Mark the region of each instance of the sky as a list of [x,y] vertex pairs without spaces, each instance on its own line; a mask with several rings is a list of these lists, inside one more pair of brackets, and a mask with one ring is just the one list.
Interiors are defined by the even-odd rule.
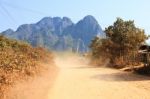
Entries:
[[59,16],[61,17],[66,16],[72,19],[73,22],[75,23],[80,20],[87,15],[91,15],[95,17],[103,29],[108,26],[113,24],[117,17],[121,17],[125,20],[134,20],[136,25],[140,28],[145,29],[146,34],[150,34],[150,0],[0,0],[0,32],[1,32],[9,28],[16,30],[19,25],[27,23],[27,24],[34,23],[38,22],[40,20],[44,17],[50,16],[53,17]]

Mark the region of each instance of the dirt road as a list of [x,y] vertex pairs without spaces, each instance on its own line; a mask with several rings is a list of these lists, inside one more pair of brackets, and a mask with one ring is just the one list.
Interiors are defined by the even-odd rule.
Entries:
[[122,71],[106,68],[95,68],[89,67],[86,63],[87,61],[77,56],[71,57],[62,56],[56,58],[56,62],[60,69],[60,72],[58,77],[53,87],[49,92],[49,99],[150,99],[150,78],[128,73]]

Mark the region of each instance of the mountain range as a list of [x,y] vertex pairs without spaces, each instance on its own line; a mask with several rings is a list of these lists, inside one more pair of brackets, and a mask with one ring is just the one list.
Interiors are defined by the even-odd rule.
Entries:
[[18,27],[19,28],[15,31],[11,29],[5,30],[7,31],[2,32],[2,36],[3,35],[9,38],[25,41],[29,43],[33,46],[36,47],[38,46],[43,47],[51,50],[58,51],[64,51],[69,50],[77,52],[85,52],[89,50],[89,46],[92,39],[97,36],[101,37],[105,37],[105,34],[95,18],[93,16],[89,15],[87,17],[86,15],[83,19],[76,23],[73,23],[71,19],[67,17],[62,17],[64,18],[58,17],[45,17],[38,22],[33,24],[24,24]]

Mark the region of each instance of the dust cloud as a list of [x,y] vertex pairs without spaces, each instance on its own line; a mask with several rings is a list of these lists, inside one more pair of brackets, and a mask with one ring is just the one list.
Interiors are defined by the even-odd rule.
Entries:
[[[128,73],[121,71],[104,67],[96,68],[89,65],[88,66],[89,60],[84,57],[80,55],[69,53],[56,53],[55,56],[55,62],[59,69],[59,71],[52,69],[49,71],[31,80],[19,83],[14,86],[13,87],[7,99],[130,99],[149,99],[150,95],[149,96],[150,90],[150,82],[149,77],[140,76],[135,74]],[[57,77],[57,72],[59,72],[58,75]]]
[[[78,68],[83,67],[83,64],[87,64],[89,62],[81,55],[68,52],[61,52],[59,53],[54,53],[54,60],[55,66],[51,66],[51,64],[43,64],[41,65],[46,65],[42,67],[48,67],[48,69],[42,71],[42,73],[36,76],[32,77],[25,81],[23,80],[18,82],[12,86],[5,96],[4,99],[49,99],[49,97],[48,96],[51,91],[51,89],[53,86],[57,77],[59,70],[60,67],[60,69],[71,68]],[[56,66],[59,66],[59,69],[58,67]]]
[[103,66],[98,68],[92,67],[94,66],[87,64],[90,62],[86,58],[80,55],[69,53],[57,53],[57,57],[56,57],[55,61],[57,65],[60,69],[59,74],[55,83],[51,90],[49,92],[48,99],[130,99],[149,99],[150,95],[149,96],[150,91],[150,87],[149,82],[150,84],[149,78],[148,78],[134,74],[128,73],[121,71],[104,67]]
[[48,70],[44,70],[43,73],[39,74],[39,75],[32,78],[32,77],[25,81],[21,81],[12,86],[12,87],[4,99],[48,99],[48,92],[52,86],[55,80],[57,73],[58,70],[54,67],[50,65],[52,64],[43,64],[45,65],[49,65],[49,69]]
[[62,69],[67,68],[77,68],[84,67],[82,68],[86,67],[87,67],[87,66],[90,62],[90,60],[82,55],[83,54],[79,54],[68,52],[61,52],[63,53],[59,52],[61,53],[55,53],[56,58],[55,56],[55,62],[58,67]]

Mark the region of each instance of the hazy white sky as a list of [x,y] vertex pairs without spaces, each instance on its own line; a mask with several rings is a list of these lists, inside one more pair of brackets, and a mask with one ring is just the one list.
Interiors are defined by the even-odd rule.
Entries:
[[16,30],[17,27],[22,24],[27,23],[34,23],[38,21],[42,18],[46,16],[52,16],[50,17],[58,16],[62,17],[65,16],[70,17],[75,23],[87,15],[92,15],[96,18],[103,29],[109,25],[111,25],[116,19],[116,17],[120,17],[126,20],[131,19],[131,20],[135,20],[136,25],[145,30],[147,34],[150,34],[150,0],[0,0],[0,31],[3,31],[9,28]]

